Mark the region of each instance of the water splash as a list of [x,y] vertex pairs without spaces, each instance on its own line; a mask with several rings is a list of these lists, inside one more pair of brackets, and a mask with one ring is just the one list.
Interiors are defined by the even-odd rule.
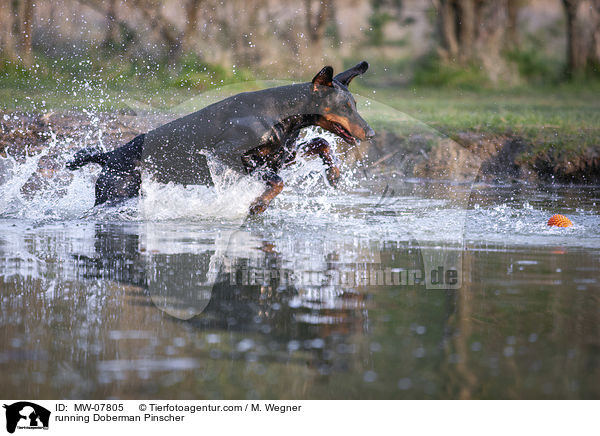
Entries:
[[[212,187],[155,183],[149,175],[144,174],[141,198],[129,200],[115,206],[94,206],[94,185],[101,168],[91,165],[73,172],[65,169],[65,163],[79,149],[92,144],[104,149],[102,127],[98,117],[90,112],[88,116],[91,120],[92,129],[84,134],[78,143],[71,138],[59,139],[51,132],[50,140],[39,153],[16,158],[9,155],[0,159],[0,218],[21,218],[36,221],[85,219],[126,221],[149,220],[186,220],[219,219],[243,221],[251,203],[264,189],[264,183],[250,177],[240,177],[221,165],[214,157],[208,160],[212,178],[216,184]],[[284,176],[288,185],[297,187],[304,193],[320,191],[317,204],[326,208],[326,194],[327,188],[324,184],[324,168],[321,162],[299,158],[299,164],[293,169],[287,169]],[[317,135],[315,131],[306,131],[307,140]],[[348,185],[348,176],[341,182]]]
[[[175,221],[184,223],[204,222],[210,225],[239,225],[246,221],[251,226],[259,227],[271,236],[284,240],[287,234],[305,234],[307,239],[325,243],[329,240],[356,238],[363,240],[440,241],[447,243],[460,243],[463,239],[498,243],[600,245],[600,228],[594,193],[571,209],[551,210],[550,206],[563,197],[556,191],[532,187],[521,192],[510,187],[488,187],[486,192],[478,192],[488,199],[469,208],[464,202],[451,200],[455,196],[460,199],[469,197],[470,186],[419,180],[404,180],[383,175],[365,176],[357,166],[350,168],[342,164],[342,178],[336,190],[327,183],[324,164],[317,158],[305,159],[299,155],[295,165],[284,169],[281,174],[286,187],[262,216],[247,221],[247,212],[251,203],[264,189],[264,183],[252,178],[235,176],[215,159],[208,160],[215,187],[158,184],[145,174],[141,199],[132,199],[119,205],[94,207],[94,183],[100,171],[99,166],[91,165],[74,172],[66,170],[64,164],[80,148],[91,143],[103,145],[102,122],[90,111],[91,127],[79,140],[59,138],[51,131],[47,142],[39,152],[0,158],[0,219],[19,219],[31,222],[63,222],[83,220],[101,222],[128,222]],[[548,228],[545,224],[549,216],[556,211],[567,214],[575,224],[571,229]],[[303,131],[298,141],[308,141],[317,136],[325,137],[334,149],[338,148],[337,138],[318,128],[310,128]],[[394,186],[395,193],[390,201],[381,202],[382,186]]]

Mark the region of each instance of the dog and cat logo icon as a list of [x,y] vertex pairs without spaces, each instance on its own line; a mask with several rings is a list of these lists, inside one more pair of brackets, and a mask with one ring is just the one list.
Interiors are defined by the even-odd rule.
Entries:
[[51,412],[43,407],[31,402],[22,401],[7,405],[2,405],[6,410],[6,430],[10,433],[14,433],[16,429],[48,429]]

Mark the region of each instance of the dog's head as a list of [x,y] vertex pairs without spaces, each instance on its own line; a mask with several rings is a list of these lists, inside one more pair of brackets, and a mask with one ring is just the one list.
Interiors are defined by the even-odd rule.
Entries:
[[356,102],[348,89],[349,85],[353,78],[364,73],[368,68],[368,63],[364,61],[349,69],[333,77],[333,67],[326,66],[312,79],[311,99],[318,117],[317,125],[337,135],[350,144],[354,144],[359,140],[371,139],[375,134],[373,130],[359,114],[356,107]]

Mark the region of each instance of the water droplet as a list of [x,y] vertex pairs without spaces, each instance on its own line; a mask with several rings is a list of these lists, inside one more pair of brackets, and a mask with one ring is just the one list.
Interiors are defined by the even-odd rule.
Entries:
[[207,334],[206,341],[210,344],[215,344],[220,342],[220,336],[215,334],[209,334],[208,336]]
[[293,341],[289,341],[287,346],[288,350],[292,352],[298,350],[300,347],[300,342],[296,340],[291,340]]
[[403,378],[398,381],[398,388],[401,390],[407,390],[411,388],[412,387],[412,383],[410,378]]
[[419,347],[413,351],[413,356],[417,358],[421,358],[425,357],[426,353],[425,349],[423,347]]
[[239,342],[236,347],[237,351],[242,352],[242,353],[247,351],[253,348],[254,346],[254,341],[251,339],[246,338]]
[[370,371],[366,371],[363,376],[364,381],[368,383],[374,382],[377,378],[377,373],[369,370]]
[[380,352],[382,349],[382,345],[376,342],[372,342],[369,347],[371,352]]

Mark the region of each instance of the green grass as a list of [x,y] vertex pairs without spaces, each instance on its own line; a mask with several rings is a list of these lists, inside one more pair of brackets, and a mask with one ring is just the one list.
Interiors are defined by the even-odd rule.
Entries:
[[[373,78],[356,79],[350,89],[380,104],[375,110],[366,111],[366,117],[375,129],[396,129],[399,114],[405,114],[448,136],[456,139],[466,132],[523,137],[531,145],[524,158],[532,160],[541,155],[561,156],[561,160],[589,154],[589,150],[600,150],[600,81],[540,85],[503,89],[475,86],[450,86],[446,77],[444,86],[392,85],[386,77],[375,74]],[[217,65],[206,64],[196,57],[186,57],[176,65],[143,61],[133,63],[104,58],[100,55],[60,61],[38,57],[35,69],[28,71],[6,62],[0,64],[0,110],[42,111],[66,108],[117,111],[133,108],[168,110],[198,95],[225,85],[240,91],[252,86],[253,75],[246,70],[229,71]],[[468,72],[456,72],[456,80],[470,77]],[[529,67],[533,76],[538,70],[535,65]],[[385,105],[395,110],[379,110]],[[213,97],[218,98],[218,91]]]
[[422,122],[448,136],[458,138],[461,133],[471,132],[495,135],[520,136],[533,145],[529,151],[532,156],[539,153],[580,153],[590,148],[600,149],[600,84],[591,82],[583,86],[568,84],[552,87],[526,87],[503,90],[488,89],[476,91],[454,90],[447,88],[431,88],[393,89],[389,88],[371,89],[361,86],[358,92],[367,97],[375,99]]
[[158,110],[171,107],[194,95],[220,86],[253,80],[253,75],[249,70],[240,68],[228,70],[219,65],[207,64],[197,57],[192,55],[184,57],[176,64],[169,64],[165,61],[153,61],[149,59],[132,61],[121,60],[117,57],[106,57],[99,51],[78,57],[74,56],[68,59],[54,59],[38,55],[32,69],[25,69],[20,66],[0,58],[0,108],[7,110],[37,110],[62,108],[89,109],[109,111],[129,108],[133,102]]

